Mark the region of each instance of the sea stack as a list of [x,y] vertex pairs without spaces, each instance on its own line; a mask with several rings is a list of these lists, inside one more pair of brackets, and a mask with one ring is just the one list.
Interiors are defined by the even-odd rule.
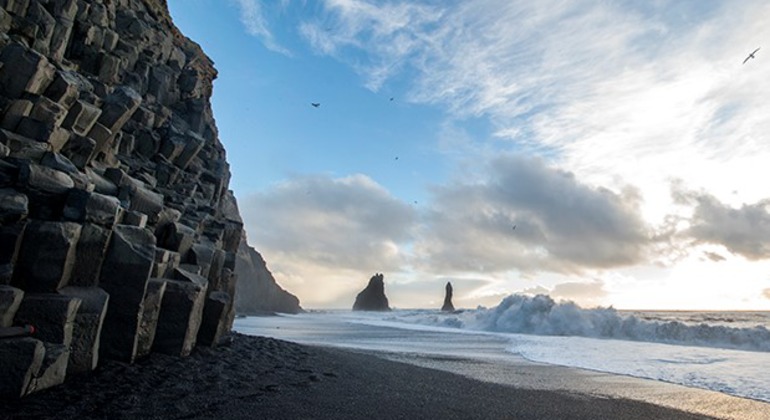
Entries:
[[353,308],[354,311],[390,311],[388,300],[384,292],[384,275],[380,273],[376,273],[370,280],[366,288],[357,295]]
[[443,305],[441,309],[443,311],[451,312],[455,310],[452,302],[453,290],[451,282],[447,282],[445,289],[446,291]]

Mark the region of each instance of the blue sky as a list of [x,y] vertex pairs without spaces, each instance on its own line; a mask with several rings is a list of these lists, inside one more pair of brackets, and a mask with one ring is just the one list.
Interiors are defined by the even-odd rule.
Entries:
[[587,306],[612,305],[622,308],[711,309],[770,309],[770,186],[770,83],[770,45],[742,65],[745,56],[770,38],[770,6],[761,1],[575,1],[547,0],[535,2],[499,0],[450,1],[356,0],[169,0],[172,17],[183,32],[201,45],[219,70],[212,105],[233,174],[231,184],[243,214],[250,243],[262,253],[279,282],[298,296],[306,308],[348,307],[372,274],[383,271],[392,306],[429,307],[441,305],[445,281],[454,282],[456,306],[494,305],[509,293],[546,293]]

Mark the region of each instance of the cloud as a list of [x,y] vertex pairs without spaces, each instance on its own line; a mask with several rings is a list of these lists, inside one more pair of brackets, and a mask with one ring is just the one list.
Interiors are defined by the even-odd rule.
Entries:
[[645,247],[649,241],[645,226],[638,212],[638,197],[630,190],[620,194],[582,184],[570,173],[546,165],[542,160],[515,155],[504,155],[494,160],[488,167],[487,180],[470,183],[461,183],[436,188],[433,208],[427,216],[414,249],[420,262],[434,271],[486,272],[490,273],[517,270],[528,272],[547,271],[562,273],[578,273],[586,269],[624,266],[645,261]]
[[767,289],[763,289],[762,293],[763,297],[769,300],[770,300],[770,288],[765,288]]
[[603,282],[597,280],[592,282],[568,282],[555,285],[551,293],[552,297],[576,301],[583,303],[587,302],[598,301],[602,298],[607,295]]
[[[288,56],[292,55],[290,51],[278,43],[275,38],[269,27],[268,22],[264,15],[263,6],[260,0],[235,0],[240,14],[240,19],[246,30],[249,34],[260,39],[264,46],[270,50]],[[287,6],[285,2],[281,2],[280,5],[282,8]]]
[[590,282],[580,281],[572,281],[557,283],[550,289],[539,285],[524,289],[516,294],[537,295],[548,295],[555,299],[572,301],[584,306],[594,306],[602,303],[604,298],[610,294],[604,288],[605,285],[603,281],[596,279]]
[[[360,239],[383,234],[358,226],[365,215],[355,212],[351,222],[340,217],[340,208],[309,201],[305,214],[282,201],[302,202],[299,189],[311,181],[296,178],[263,194],[259,205],[272,208],[248,225],[265,229],[250,236],[276,255],[296,281],[312,282],[313,277],[367,279],[375,271],[398,270],[410,264],[431,276],[472,275],[495,277],[495,284],[513,284],[504,276],[535,279],[535,273],[583,274],[639,264],[640,277],[655,257],[678,263],[697,253],[697,261],[724,268],[736,260],[727,251],[753,261],[767,257],[768,244],[766,188],[759,180],[770,178],[770,152],[765,141],[770,130],[770,84],[764,82],[770,69],[770,53],[741,66],[744,56],[770,35],[770,3],[747,0],[738,5],[722,2],[652,2],[575,0],[442,2],[430,0],[321,0],[310,13],[298,13],[300,34],[318,54],[329,55],[358,71],[368,89],[405,89],[399,99],[446,110],[446,120],[432,146],[459,168],[462,178],[433,188],[433,203],[419,202],[426,213],[394,218],[375,210],[393,233],[382,240],[367,241]],[[253,33],[275,43],[265,19],[266,4],[243,0],[256,17]],[[703,192],[690,194],[673,214],[669,183],[674,177]],[[402,210],[399,201],[359,182],[344,186],[374,201],[376,196]],[[694,268],[665,264],[670,271],[654,275],[688,278]],[[325,177],[324,189],[336,190],[344,181]],[[297,230],[280,217],[300,214]],[[507,155],[511,152],[536,154],[544,160]],[[342,236],[354,238],[351,247],[336,243]]]
[[[770,166],[764,164],[770,156],[761,140],[770,129],[770,84],[764,83],[770,61],[753,60],[743,67],[740,63],[757,42],[770,36],[770,27],[763,24],[770,16],[770,6],[766,2],[747,0],[739,7],[721,2],[637,2],[617,0],[603,2],[550,0],[531,2],[514,2],[503,0],[479,0],[471,2],[324,0],[323,15],[301,25],[301,32],[318,53],[330,55],[356,69],[374,91],[390,81],[400,86],[407,82],[406,100],[444,108],[454,120],[464,122],[469,117],[481,117],[492,123],[493,138],[477,139],[476,143],[487,149],[490,142],[501,150],[524,149],[552,159],[590,184],[611,186],[617,181],[634,184],[645,191],[647,217],[662,217],[667,196],[666,179],[675,176],[722,193],[734,187],[724,175],[725,171],[748,181],[758,174],[770,178]],[[762,193],[757,186],[746,186],[745,195]]]
[[727,205],[708,193],[683,190],[675,186],[673,193],[676,202],[681,205],[688,205],[692,207],[692,215],[686,219],[687,223],[683,229],[677,233],[678,237],[691,240],[696,244],[708,244],[721,245],[734,254],[738,254],[750,260],[770,259],[770,199],[762,200],[752,204],[743,204],[738,207]]
[[707,259],[713,262],[717,262],[724,261],[727,259],[725,257],[716,252],[704,251],[703,256]]
[[400,270],[405,267],[407,257],[401,247],[412,239],[412,230],[416,217],[410,206],[396,199],[371,179],[363,175],[355,175],[343,178],[333,178],[324,175],[293,178],[279,184],[269,190],[246,198],[240,206],[246,225],[253,228],[248,232],[249,238],[266,257],[270,256],[271,266],[311,264],[337,270],[360,270],[367,272]]
[[548,295],[550,292],[550,290],[542,286],[538,285],[536,286],[525,289],[520,292],[523,294],[532,295],[536,295],[543,294]]
[[[423,35],[442,18],[442,10],[435,6],[410,2],[384,2],[376,3],[365,0],[325,0],[324,5],[326,14],[314,20],[307,21],[300,25],[300,34],[320,53],[333,56],[347,62],[366,78],[365,86],[374,91],[378,90],[385,81],[402,70],[409,57],[416,52],[429,48]],[[349,61],[348,52],[366,50],[366,55],[354,54],[356,61]]]
[[498,303],[502,298],[500,293],[490,293],[486,288],[493,284],[489,279],[433,276],[426,273],[422,273],[414,278],[403,278],[399,276],[390,276],[385,272],[386,293],[392,305],[397,307],[440,308],[444,301],[446,283],[451,282],[453,286],[453,302],[456,308],[467,307],[472,307],[487,301],[493,305]]

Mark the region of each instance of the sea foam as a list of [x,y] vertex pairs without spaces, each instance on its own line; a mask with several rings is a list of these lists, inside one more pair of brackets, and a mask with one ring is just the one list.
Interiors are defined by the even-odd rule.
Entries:
[[611,307],[589,309],[583,308],[572,302],[557,302],[547,295],[528,296],[524,295],[512,295],[505,298],[498,306],[491,308],[481,308],[448,315],[421,313],[403,317],[402,321],[447,327],[494,332],[559,336],[573,336],[627,340],[757,351],[770,351],[770,331],[764,326],[738,328],[721,325],[710,325],[704,322],[692,325],[679,321],[657,321],[645,320],[636,316],[623,314]]

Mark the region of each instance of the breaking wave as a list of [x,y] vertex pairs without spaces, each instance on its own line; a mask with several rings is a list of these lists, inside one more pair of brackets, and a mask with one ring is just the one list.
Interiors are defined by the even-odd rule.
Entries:
[[556,302],[547,295],[528,296],[524,295],[511,295],[503,300],[498,306],[489,309],[483,308],[444,316],[422,317],[410,321],[450,327],[495,332],[561,336],[577,336],[688,345],[770,352],[770,330],[763,326],[747,328],[739,328],[703,323],[691,325],[678,321],[649,321],[633,315],[624,315],[611,307],[605,308],[585,309],[571,302]]

